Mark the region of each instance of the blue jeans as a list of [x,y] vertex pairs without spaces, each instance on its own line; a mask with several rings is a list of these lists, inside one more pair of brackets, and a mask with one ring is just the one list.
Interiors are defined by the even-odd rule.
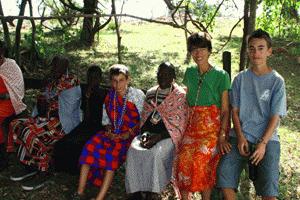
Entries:
[[[280,143],[277,141],[269,141],[266,147],[266,151],[264,157],[257,166],[257,178],[253,181],[256,191],[257,195],[262,196],[271,196],[275,197],[278,196],[279,170],[280,147]],[[237,144],[237,139],[232,137],[228,140],[231,143],[232,147],[231,151],[223,156],[220,161],[217,171],[217,187],[222,188],[231,188],[237,190],[239,183],[240,175],[243,169],[247,167],[248,161],[248,157],[242,156],[240,155]],[[253,144],[249,142],[249,145],[255,145]]]

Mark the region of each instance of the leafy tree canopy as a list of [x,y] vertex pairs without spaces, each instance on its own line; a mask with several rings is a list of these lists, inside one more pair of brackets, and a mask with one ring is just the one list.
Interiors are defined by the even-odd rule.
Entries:
[[300,1],[296,0],[263,0],[262,3],[263,13],[257,19],[257,26],[262,28],[269,32],[274,36],[291,39],[300,39],[300,20],[299,16],[300,12]]

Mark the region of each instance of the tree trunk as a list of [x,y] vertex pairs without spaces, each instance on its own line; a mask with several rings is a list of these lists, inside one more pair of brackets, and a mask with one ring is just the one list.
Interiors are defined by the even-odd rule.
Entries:
[[[24,19],[18,19],[16,30],[15,40],[14,53],[16,62],[20,65],[20,43],[21,35],[21,31],[23,20]],[[24,16],[25,9],[27,1],[28,0],[22,0],[20,7],[19,17],[20,16]]]
[[[9,30],[8,28],[6,19],[1,19],[1,22],[3,27],[4,35],[4,39],[9,50],[11,49],[11,43]],[[1,0],[0,1],[0,15],[4,16],[4,12],[3,12]],[[7,56],[11,56],[9,55],[4,55]]]
[[[188,35],[187,27],[188,29],[187,24],[187,13],[189,12],[188,8],[188,4],[187,6],[186,4],[185,9],[184,23],[185,29],[185,35],[186,43],[186,47],[188,47],[187,45]],[[187,50],[186,57],[184,63],[187,64],[189,64],[191,60],[191,55]]]
[[[32,67],[30,68],[33,70],[35,70],[36,63],[38,58],[38,54],[36,48],[35,41],[36,29],[35,22],[32,18],[30,21],[31,21],[32,28],[31,41],[31,45],[30,58],[30,62]],[[33,15],[32,3],[31,0],[28,0],[30,12],[30,16],[34,16]]]
[[118,19],[116,15],[115,0],[112,0],[112,13],[114,14],[114,18],[116,30],[117,36],[117,40],[118,56],[118,63],[122,63],[122,56],[121,41],[121,37],[120,32]]
[[249,24],[249,33],[251,33],[255,30],[256,20],[256,14],[257,4],[257,0],[251,0],[250,3],[250,9]]
[[245,1],[244,10],[244,20],[243,39],[240,54],[240,60],[239,71],[242,71],[246,67],[248,59],[247,54],[247,36],[253,32],[255,28],[256,12],[257,4],[257,0],[247,0]]
[[[81,34],[80,39],[83,44],[87,46],[91,46],[94,42],[95,33],[93,27],[93,18],[91,17],[84,17],[82,31],[81,29]],[[97,0],[84,0],[84,14],[94,14],[96,10],[97,2]]]

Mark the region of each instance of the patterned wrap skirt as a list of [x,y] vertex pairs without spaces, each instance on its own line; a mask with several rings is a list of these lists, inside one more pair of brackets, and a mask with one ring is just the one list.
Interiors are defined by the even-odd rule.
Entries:
[[[17,147],[17,155],[19,159],[23,164],[35,167],[41,171],[47,171],[49,168],[54,146],[56,142],[65,136],[65,132],[63,130],[62,125],[59,119],[59,106],[58,99],[61,92],[79,85],[79,81],[75,76],[69,75],[62,75],[56,82],[50,82],[46,87],[46,92],[38,96],[36,105],[39,115],[33,118],[23,118],[14,120],[10,124],[8,139],[7,152],[14,152],[14,143]],[[64,106],[68,106],[66,103]]]
[[187,129],[185,131],[183,140],[179,148],[178,155],[176,161],[176,171],[175,173],[176,179],[179,189],[191,192],[201,192],[214,187],[216,179],[216,170],[220,157],[220,155],[217,149],[217,144],[220,127],[220,109],[213,105],[211,106],[195,106],[189,108],[189,117]]
[[50,162],[53,149],[54,143],[61,139],[65,135],[60,122],[59,119],[54,117],[49,120],[44,121],[40,121],[38,117],[36,118],[23,118],[15,120],[10,123],[10,131],[8,140],[8,144],[7,148],[8,152],[14,152],[14,143],[17,147],[17,156],[23,164],[31,166],[36,167],[41,171],[47,171],[49,167]]
[[88,175],[88,179],[89,183],[91,183],[96,186],[101,186],[103,181],[104,174],[104,170],[109,170],[114,171],[118,169],[124,162],[126,158],[126,154],[132,140],[135,134],[131,137],[126,140],[114,139],[109,138],[106,133],[108,131],[101,130],[96,133],[85,145],[82,151],[79,161],[80,165],[86,164],[90,166],[89,174]]

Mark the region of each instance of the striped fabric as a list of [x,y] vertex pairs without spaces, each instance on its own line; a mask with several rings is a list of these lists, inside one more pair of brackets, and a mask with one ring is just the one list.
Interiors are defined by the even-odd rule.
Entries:
[[53,118],[48,121],[43,122],[36,118],[26,118],[22,119],[14,120],[10,125],[10,130],[15,133],[17,137],[14,143],[19,146],[17,150],[17,156],[22,163],[26,165],[37,166],[40,171],[47,171],[49,167],[50,158],[51,160],[50,152],[52,152],[53,144],[57,141],[63,138],[64,134],[61,128],[61,124],[57,118]]
[[32,118],[25,118],[17,119],[11,122],[8,137],[7,152],[13,152],[16,144],[17,148],[17,155],[20,161],[26,165],[37,167],[41,171],[47,171],[49,167],[49,163],[51,159],[51,155],[54,143],[61,139],[65,134],[63,130],[59,119],[58,110],[58,95],[63,91],[74,87],[80,83],[76,77],[63,75],[60,79],[52,83],[47,85],[48,92],[45,96],[48,103],[48,107],[47,111],[46,116],[39,116]]

